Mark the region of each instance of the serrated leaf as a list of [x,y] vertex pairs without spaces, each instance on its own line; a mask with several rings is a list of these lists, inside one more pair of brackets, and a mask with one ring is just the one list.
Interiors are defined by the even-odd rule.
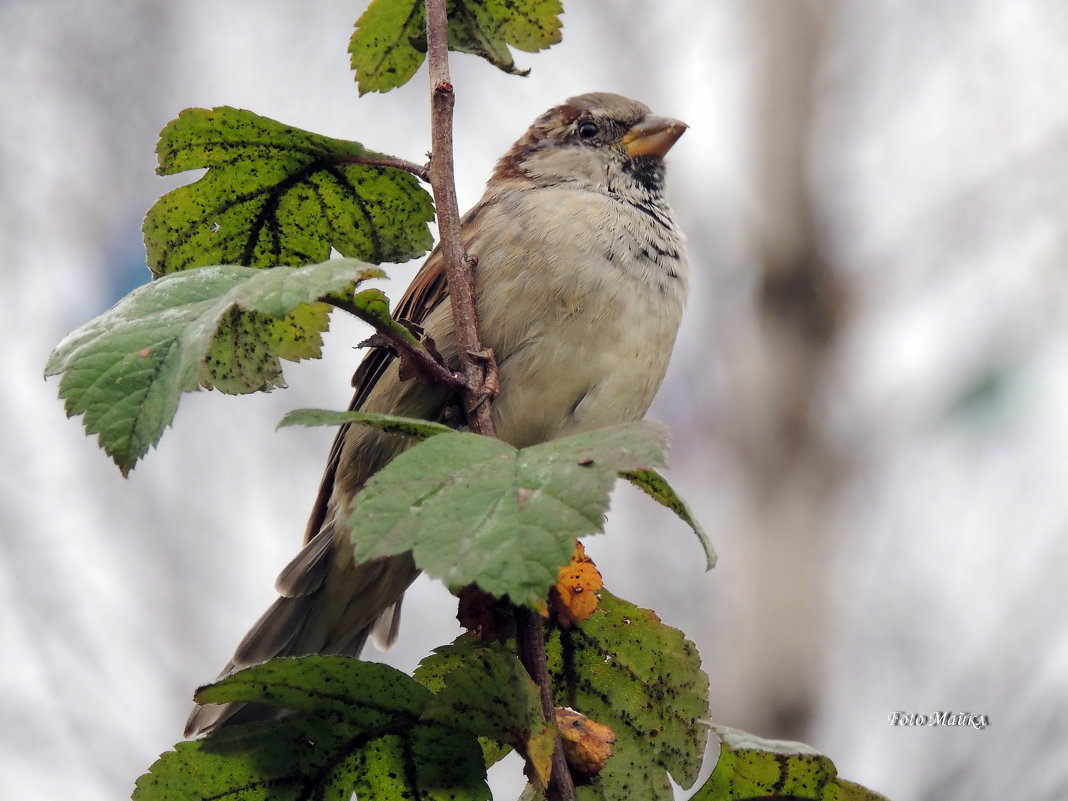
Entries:
[[272,703],[300,710],[281,719],[222,728],[204,739],[177,744],[175,751],[164,754],[138,782],[133,797],[137,801],[163,801],[216,798],[268,799],[349,798],[354,791],[362,797],[389,798],[419,797],[439,801],[483,801],[489,794],[477,741],[463,731],[418,718],[432,696],[424,687],[394,668],[345,657],[320,655],[295,659],[280,659],[247,669],[198,692],[199,701],[252,701]]
[[280,360],[318,356],[328,319],[319,298],[337,293],[351,294],[359,282],[383,273],[353,260],[337,259],[300,268],[284,267],[266,271],[237,266],[214,266],[167,276],[135,290],[113,308],[68,335],[50,355],[45,375],[63,374],[59,392],[69,416],[83,415],[87,434],[98,434],[101,446],[125,475],[159,438],[173,419],[181,394],[202,386],[230,393],[245,393],[284,385]]
[[709,778],[692,797],[691,801],[752,801],[769,798],[786,798],[809,801],[887,801],[884,797],[859,785],[838,778],[833,762],[810,747],[801,743],[767,740],[742,731],[716,725],[715,731],[720,740],[720,752],[716,766]]
[[599,609],[590,618],[567,629],[558,627],[548,632],[547,651],[557,706],[570,706],[594,720],[611,727],[617,737],[609,762],[589,785],[578,790],[580,799],[606,799],[638,798],[671,800],[673,796],[668,775],[685,788],[697,779],[707,738],[708,681],[695,646],[677,630],[662,624],[655,614],[601,591]]
[[187,109],[162,130],[157,148],[160,175],[207,167],[207,173],[195,182],[167,193],[148,211],[143,226],[149,266],[156,276],[209,264],[236,264],[255,267],[308,264],[328,260],[332,248],[342,255],[373,263],[404,261],[422,254],[433,244],[428,225],[433,218],[432,200],[412,173],[367,162],[384,157],[358,143],[317,135],[240,109],[221,107],[213,109]]
[[288,412],[278,424],[278,428],[297,425],[310,426],[334,426],[352,422],[370,426],[389,433],[413,437],[422,440],[442,433],[454,433],[454,430],[443,424],[429,421],[392,415],[371,413],[356,411],[335,411],[319,409],[299,409]]
[[710,570],[715,566],[717,559],[715,551],[706,533],[692,514],[687,504],[660,473],[652,469],[623,472],[621,476],[662,505],[674,512],[681,519],[688,524],[697,536],[706,555],[706,570]]
[[563,12],[562,3],[558,0],[487,0],[483,3],[467,4],[484,7],[483,25],[495,36],[499,37],[515,48],[527,52],[538,52],[562,41],[562,22],[559,15]]
[[238,798],[250,801],[287,801],[311,797],[314,792],[341,798],[351,792],[352,781],[346,774],[353,769],[349,759],[335,757],[353,733],[349,727],[338,726],[324,720],[312,720],[294,716],[287,719],[225,728],[204,739],[178,743],[173,750],[165,753],[137,781],[132,796],[133,801],[204,801],[215,798]]
[[404,84],[416,73],[426,57],[425,11],[424,0],[373,0],[358,20],[349,45],[351,60],[360,95],[373,91],[385,92]]
[[[449,19],[449,47],[453,50],[478,55],[506,72],[525,75],[528,71],[517,70],[508,46],[534,53],[561,41],[560,0],[448,0],[446,8]],[[372,91],[384,92],[405,84],[422,65],[426,52],[425,13],[423,0],[374,0],[359,19],[348,47],[360,94]]]
[[[539,782],[544,785],[548,779],[554,742],[554,732],[544,719],[538,688],[530,678],[514,653],[498,644],[490,644],[464,639],[439,649],[422,661],[415,677],[421,681],[433,681],[437,688],[435,697],[424,713],[424,718],[467,730],[473,734],[513,748],[525,756]],[[487,765],[502,752],[491,751],[487,751]]]
[[196,694],[197,703],[215,703],[246,702],[266,704],[304,712],[339,714],[369,729],[384,726],[401,716],[418,718],[434,696],[428,689],[402,672],[387,665],[337,655],[312,655],[295,658],[278,658],[242,670],[199,689]]
[[501,441],[466,433],[441,434],[408,449],[370,479],[354,503],[350,524],[357,562],[413,550],[416,565],[454,590],[472,583],[495,597],[508,596],[513,603],[540,606],[574,551],[574,539],[601,531],[610,491],[619,472],[663,463],[667,432],[661,424],[644,422],[602,429],[519,450]]

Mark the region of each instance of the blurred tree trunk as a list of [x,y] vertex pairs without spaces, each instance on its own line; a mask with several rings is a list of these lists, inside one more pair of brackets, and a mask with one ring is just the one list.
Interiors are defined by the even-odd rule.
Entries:
[[753,178],[758,211],[750,245],[756,268],[752,341],[732,358],[728,424],[735,434],[743,480],[748,490],[739,536],[746,584],[745,602],[733,619],[740,635],[731,640],[729,660],[743,678],[742,695],[733,702],[746,718],[742,725],[770,736],[802,737],[811,714],[825,632],[820,627],[824,554],[829,508],[841,479],[840,469],[821,428],[819,411],[825,367],[836,344],[843,301],[842,285],[820,255],[817,216],[807,184],[806,159],[815,101],[813,87],[830,6],[822,0],[786,2],[765,1],[752,4],[753,27],[763,45],[762,64],[758,66]]

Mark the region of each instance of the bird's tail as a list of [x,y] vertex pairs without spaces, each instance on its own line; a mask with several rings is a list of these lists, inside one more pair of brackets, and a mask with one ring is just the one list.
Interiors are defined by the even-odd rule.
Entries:
[[[327,524],[280,573],[276,585],[280,596],[255,624],[238,646],[233,657],[220,674],[220,679],[240,669],[279,656],[297,656],[320,653],[358,656],[370,635],[385,648],[396,638],[402,595],[418,574],[410,553],[357,564],[352,560],[351,548],[337,545],[331,526]],[[196,705],[187,721],[184,736],[189,737],[207,733],[222,726],[275,716],[280,710],[259,704],[232,703]]]

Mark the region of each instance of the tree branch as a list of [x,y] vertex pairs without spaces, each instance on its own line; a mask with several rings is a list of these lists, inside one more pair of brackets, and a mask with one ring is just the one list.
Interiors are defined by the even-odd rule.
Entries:
[[[544,627],[539,613],[525,606],[514,606],[518,657],[539,688],[543,713],[549,723],[555,725],[555,708],[544,643]],[[573,780],[564,755],[561,739],[557,732],[552,758],[552,770],[546,794],[547,801],[574,801],[576,795]]]
[[[454,181],[452,123],[455,98],[448,67],[448,23],[444,0],[426,0],[427,56],[431,87],[432,154],[430,164],[430,178],[436,205],[441,248],[443,253],[460,358],[467,381],[464,406],[469,427],[480,435],[495,436],[496,430],[491,414],[492,393],[487,386],[488,376],[495,385],[496,366],[492,352],[482,350],[474,297],[474,269],[478,257],[465,254],[460,235],[460,221]],[[544,646],[542,622],[537,613],[518,605],[514,610],[517,627],[517,650],[526,670],[539,686],[544,717],[551,725],[555,724],[554,706]],[[575,801],[576,797],[570,772],[565,760],[560,736],[556,733],[552,764],[553,768],[546,795],[548,801]]]
[[473,268],[478,259],[464,254],[460,233],[460,221],[454,181],[452,124],[454,95],[449,73],[448,58],[447,19],[444,0],[426,0],[427,56],[431,85],[431,102],[432,152],[429,173],[435,201],[440,239],[439,246],[443,252],[450,299],[462,367],[468,383],[464,406],[469,427],[477,433],[494,437],[496,432],[491,413],[491,395],[486,386],[486,376],[494,371],[492,353],[483,350],[480,341],[474,296]]

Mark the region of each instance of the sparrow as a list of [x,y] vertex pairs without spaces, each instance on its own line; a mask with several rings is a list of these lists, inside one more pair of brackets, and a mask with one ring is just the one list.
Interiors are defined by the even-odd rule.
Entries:
[[[593,93],[576,96],[542,114],[497,163],[480,201],[461,220],[461,239],[466,252],[476,256],[475,298],[482,342],[497,358],[499,393],[491,409],[499,438],[519,448],[603,427],[642,420],[664,377],[687,295],[688,269],[683,237],[664,195],[664,156],[688,127],[681,121],[654,115],[646,105],[616,94]],[[369,478],[412,443],[412,439],[349,423],[338,431],[306,531],[304,548],[280,573],[275,586],[280,596],[244,637],[222,675],[276,657],[320,653],[358,656],[370,634],[384,648],[396,640],[402,595],[419,573],[410,553],[356,564],[349,544],[348,521],[352,502]],[[397,357],[388,349],[374,348],[364,357],[352,381],[356,392],[349,408],[434,420],[443,420],[450,401],[443,389],[401,377]],[[433,341],[451,370],[460,368],[441,248],[432,252],[393,311],[395,318],[420,326]],[[186,737],[209,732],[224,724],[266,716],[253,705],[196,705],[186,725]]]

